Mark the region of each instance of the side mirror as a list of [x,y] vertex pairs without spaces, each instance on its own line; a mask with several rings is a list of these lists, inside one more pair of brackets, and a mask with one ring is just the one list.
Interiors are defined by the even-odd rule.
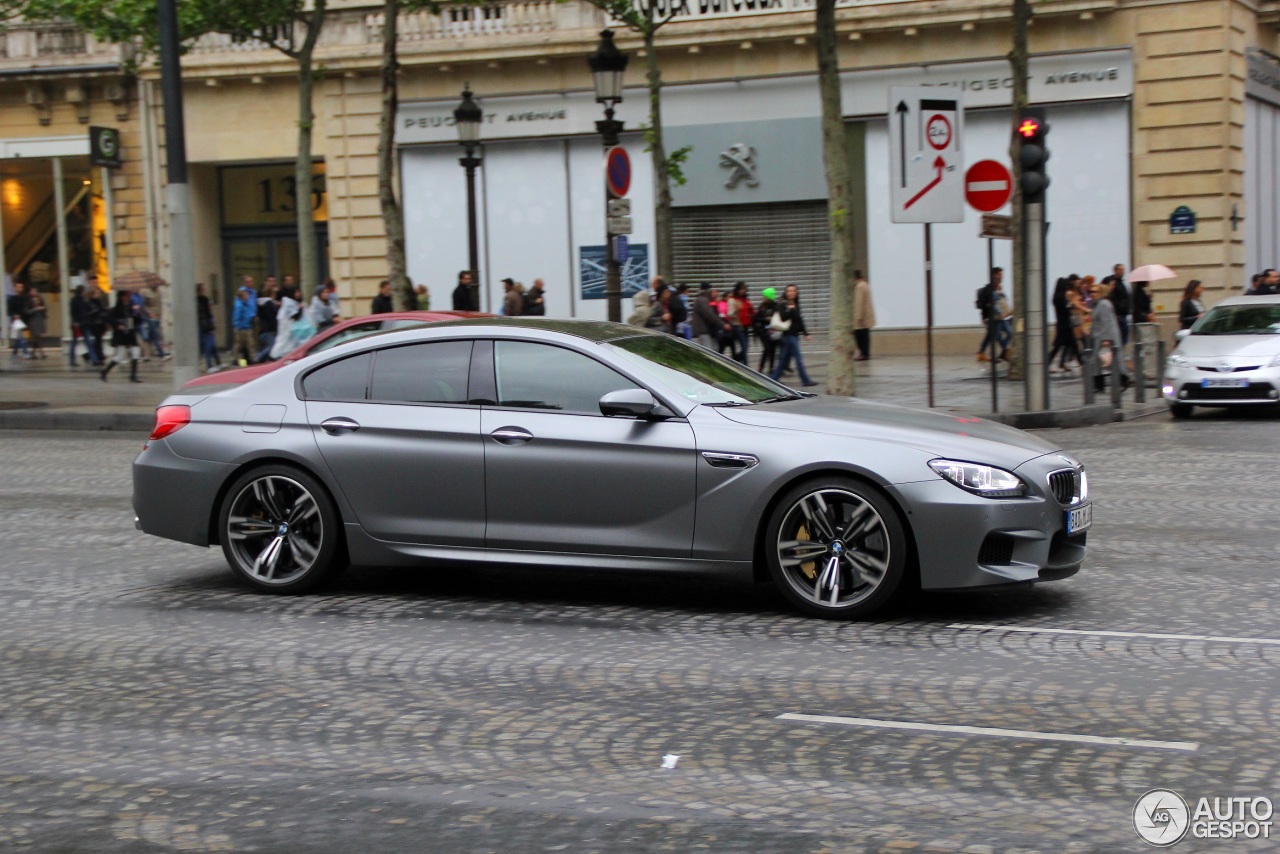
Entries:
[[1190,333],[1190,329],[1180,329],[1175,334],[1175,339],[1180,342],[1184,340]]
[[642,418],[651,415],[658,406],[658,402],[651,393],[643,389],[623,389],[607,393],[600,399],[599,404],[601,413],[606,416],[612,416]]

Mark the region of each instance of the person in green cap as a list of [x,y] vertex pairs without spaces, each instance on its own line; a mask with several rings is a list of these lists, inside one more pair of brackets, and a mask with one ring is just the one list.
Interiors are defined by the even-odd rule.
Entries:
[[757,370],[762,373],[771,372],[775,366],[777,345],[781,336],[779,332],[770,329],[770,323],[776,308],[777,291],[772,287],[766,287],[761,292],[762,300],[754,312],[752,326],[755,333],[761,342],[762,348]]

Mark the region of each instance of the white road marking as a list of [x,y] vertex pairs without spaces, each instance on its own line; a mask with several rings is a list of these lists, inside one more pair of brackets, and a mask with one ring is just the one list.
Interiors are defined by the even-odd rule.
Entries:
[[1195,752],[1199,747],[1199,743],[1163,741],[1073,734],[1015,730],[1000,728],[932,724],[906,721],[891,721],[861,718],[785,713],[775,719],[802,722],[823,723],[876,728],[906,730],[1051,741],[1055,741]]
[[1001,191],[1009,188],[1009,181],[997,180],[995,181],[972,181],[967,184],[967,190],[971,192],[996,191]]
[[1194,641],[1241,644],[1270,645],[1280,645],[1280,639],[1162,633],[1135,632],[1100,630],[1082,630],[1049,628],[970,624],[949,624],[947,628],[956,630],[1069,635],[1162,640]]

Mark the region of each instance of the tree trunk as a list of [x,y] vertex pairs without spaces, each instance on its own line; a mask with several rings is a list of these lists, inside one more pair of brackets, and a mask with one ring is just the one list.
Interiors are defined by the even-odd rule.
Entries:
[[397,25],[399,0],[385,0],[381,74],[382,94],[378,149],[378,183],[383,222],[387,243],[387,262],[395,309],[400,311],[417,309],[416,300],[411,304],[406,265],[403,213],[396,197],[394,182],[395,174],[394,130],[398,99]]
[[[1025,263],[1025,237],[1023,233],[1024,212],[1021,188],[1021,167],[1018,138],[1016,128],[1028,103],[1028,27],[1032,14],[1029,0],[1013,0],[1013,45],[1009,57],[1013,83],[1010,140],[1010,155],[1013,183],[1012,211],[1013,245],[1013,297],[1015,314],[1023,317],[1025,329],[1025,310],[1027,294]],[[1014,339],[1024,346],[1013,346],[1009,367],[1008,378],[1018,380],[1025,378],[1025,337]]]
[[307,33],[303,46],[297,51],[299,103],[298,144],[295,165],[295,203],[299,253],[299,281],[304,299],[312,295],[319,280],[318,250],[314,224],[312,158],[312,140],[314,117],[312,102],[314,77],[313,58],[315,46],[325,18],[326,0],[316,0],[307,25]]
[[648,142],[651,155],[655,186],[655,212],[656,272],[669,282],[673,284],[673,241],[672,204],[669,173],[664,141],[661,111],[661,74],[654,45],[655,37],[655,28],[653,24],[653,1],[646,8],[646,27],[643,32],[647,66],[647,79],[649,94],[649,119]]
[[828,192],[829,224],[832,259],[830,275],[830,353],[827,376],[827,392],[833,395],[850,396],[856,391],[853,364],[855,350],[852,326],[852,294],[853,276],[851,199],[852,193],[845,127],[842,112],[838,62],[835,14],[835,0],[816,0],[816,42],[822,117],[823,154]]

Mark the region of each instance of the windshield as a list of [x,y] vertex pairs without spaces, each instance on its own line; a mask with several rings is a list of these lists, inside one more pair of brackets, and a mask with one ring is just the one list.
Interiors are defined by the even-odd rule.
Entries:
[[745,367],[682,339],[661,335],[647,335],[613,341],[609,345],[627,361],[692,402],[709,405],[744,405],[784,399],[797,399],[801,395]]
[[1205,314],[1191,329],[1192,335],[1257,335],[1280,334],[1280,303],[1275,304],[1255,304],[1216,306]]

